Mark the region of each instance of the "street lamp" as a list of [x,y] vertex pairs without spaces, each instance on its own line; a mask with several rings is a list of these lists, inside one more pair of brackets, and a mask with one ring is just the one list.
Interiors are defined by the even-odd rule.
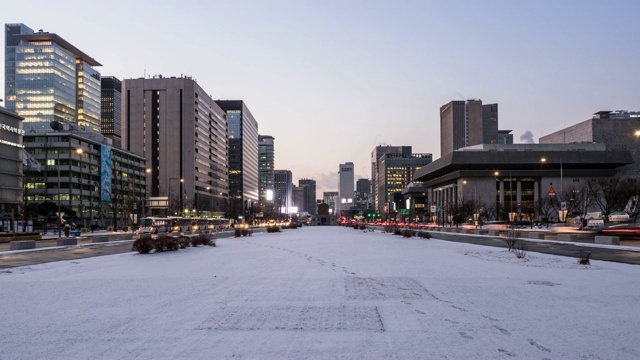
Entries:
[[183,209],[183,196],[184,198],[183,189],[184,179],[182,178],[180,178],[180,211],[182,215]]
[[[560,160],[560,194],[559,201],[562,207],[563,195],[563,163],[561,159]],[[564,220],[566,220],[566,214],[563,212],[567,211],[565,209],[561,209]],[[543,156],[540,161],[544,164],[544,162],[545,164],[547,159]]]
[[[509,190],[510,194],[509,198],[510,206],[509,221],[511,221],[511,215],[513,212],[513,200],[512,181],[512,172],[513,171],[509,170]],[[497,171],[495,171],[494,174],[495,176],[499,176],[501,174]]]
[[[142,216],[143,218],[146,217],[146,208],[147,192],[147,188],[146,183],[147,185],[147,180],[145,176],[145,188],[143,200],[142,205]],[[151,168],[148,168],[144,170],[147,176],[151,173]]]

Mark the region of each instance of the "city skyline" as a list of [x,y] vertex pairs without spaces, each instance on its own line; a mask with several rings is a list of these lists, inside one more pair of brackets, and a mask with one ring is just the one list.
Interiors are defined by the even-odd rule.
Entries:
[[[285,1],[242,3],[171,2],[154,7],[150,1],[92,4],[92,16],[80,17],[64,9],[81,7],[82,2],[69,1],[65,7],[42,1],[25,1],[3,5],[0,18],[3,23],[20,23],[60,35],[87,52],[103,65],[98,69],[103,76],[114,76],[121,80],[161,74],[167,76],[190,75],[215,99],[242,99],[247,103],[260,125],[260,132],[278,138],[275,168],[292,170],[294,183],[303,178],[316,179],[318,194],[337,189],[337,164],[354,161],[355,178],[370,178],[370,151],[378,145],[412,146],[415,152],[433,154],[433,160],[440,158],[439,125],[440,106],[453,100],[477,99],[500,105],[500,128],[513,130],[514,143],[527,142],[589,118],[599,110],[640,110],[640,102],[632,86],[640,80],[634,66],[638,53],[634,40],[640,26],[635,21],[640,5],[629,1],[602,2],[539,2],[531,4],[496,1],[476,3],[405,2],[393,5],[383,2],[341,2],[301,3]],[[237,14],[243,15],[242,27],[238,27]],[[4,80],[0,94],[4,99]]]

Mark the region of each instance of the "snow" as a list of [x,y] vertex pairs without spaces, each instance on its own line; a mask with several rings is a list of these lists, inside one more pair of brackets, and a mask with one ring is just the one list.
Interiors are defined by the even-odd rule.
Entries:
[[303,359],[417,359],[640,359],[640,266],[591,260],[591,266],[578,265],[577,259],[530,252],[521,260],[505,249],[368,232],[340,227],[307,227],[270,234],[256,234],[251,237],[220,239],[217,247],[188,248],[174,252],[144,255],[129,253],[0,270],[0,359]]

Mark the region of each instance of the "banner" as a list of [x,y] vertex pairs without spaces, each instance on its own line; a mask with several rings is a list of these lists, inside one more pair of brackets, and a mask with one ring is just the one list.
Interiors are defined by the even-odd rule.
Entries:
[[106,145],[101,145],[101,200],[111,202],[112,182],[112,148]]

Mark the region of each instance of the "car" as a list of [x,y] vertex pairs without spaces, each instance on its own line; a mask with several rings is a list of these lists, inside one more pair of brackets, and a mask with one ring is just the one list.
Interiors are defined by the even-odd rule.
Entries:
[[607,226],[600,229],[599,232],[601,235],[610,236],[616,236],[627,239],[640,240],[640,226],[635,224],[617,224],[615,225]]

